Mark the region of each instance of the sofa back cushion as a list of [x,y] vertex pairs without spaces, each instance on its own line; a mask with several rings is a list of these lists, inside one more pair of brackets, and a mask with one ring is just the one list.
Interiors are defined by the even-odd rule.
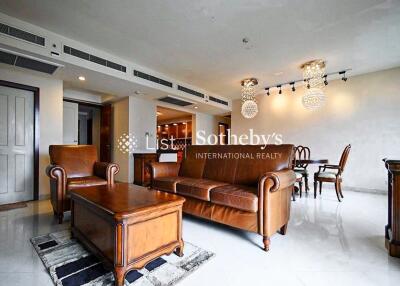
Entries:
[[187,146],[183,153],[183,158],[179,172],[179,176],[187,177],[192,178],[202,178],[205,164],[206,162],[206,158],[205,154],[207,154],[212,146],[206,145],[193,145],[191,146]]
[[217,145],[211,147],[209,151],[209,155],[206,161],[205,167],[204,169],[203,178],[232,184],[234,183],[236,171],[238,160],[237,156],[241,153],[241,145]]
[[240,185],[257,186],[259,178],[264,174],[268,172],[286,169],[292,167],[294,146],[290,144],[284,144],[280,145],[267,145],[265,149],[261,149],[261,146],[257,145],[243,145],[241,150],[242,158],[238,162],[236,169],[235,179],[234,183]]
[[92,145],[49,145],[49,152],[51,164],[59,165],[65,169],[67,177],[70,178],[92,176],[93,174],[94,163],[98,160],[97,155],[97,151],[96,146]]

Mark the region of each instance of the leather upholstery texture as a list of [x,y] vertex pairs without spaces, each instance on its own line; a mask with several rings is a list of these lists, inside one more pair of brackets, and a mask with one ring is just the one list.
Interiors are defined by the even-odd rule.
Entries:
[[258,212],[258,192],[257,188],[245,186],[237,185],[225,185],[212,189],[210,194],[211,202],[221,205],[227,206],[238,209],[251,212]]
[[[292,169],[292,165],[294,153],[294,146],[289,144],[281,145],[268,145],[264,148],[258,145],[251,145],[189,146],[185,151],[178,175],[168,176],[169,172],[161,169],[169,167],[163,163],[152,163],[152,173],[157,175],[152,176],[152,188],[160,190],[174,192],[187,198],[182,208],[185,213],[261,234],[267,238],[288,224],[290,213],[291,195],[296,178],[295,173]],[[176,169],[170,173],[177,174]]]
[[68,191],[74,189],[91,186],[99,185],[114,184],[114,177],[119,171],[119,167],[117,164],[102,162],[98,162],[96,146],[92,145],[50,145],[49,150],[50,160],[51,164],[47,167],[46,172],[50,179],[50,193],[51,201],[55,215],[57,215],[61,224],[64,211],[70,210],[70,201]]

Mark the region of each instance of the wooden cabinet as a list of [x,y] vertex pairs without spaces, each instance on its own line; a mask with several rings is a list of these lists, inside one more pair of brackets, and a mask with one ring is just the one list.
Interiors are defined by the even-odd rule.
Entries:
[[400,257],[400,160],[390,160],[384,159],[385,165],[388,171],[388,223],[385,227],[385,243],[387,250],[388,248],[389,255],[396,257]]
[[134,157],[134,184],[144,186],[149,186],[150,184],[151,176],[149,163],[157,161],[158,155],[154,153],[155,154],[143,153],[138,153],[133,155]]

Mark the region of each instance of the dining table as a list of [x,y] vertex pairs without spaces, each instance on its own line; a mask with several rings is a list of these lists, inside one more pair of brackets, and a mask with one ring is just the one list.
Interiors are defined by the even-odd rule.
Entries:
[[[327,164],[329,163],[328,159],[299,159],[295,161],[296,166],[308,164]],[[295,186],[294,189],[295,189],[295,193],[298,193],[299,190],[297,186]],[[307,190],[309,190],[308,188]]]
[[329,163],[328,159],[299,159],[297,160],[296,161],[296,165],[313,164],[327,164]]

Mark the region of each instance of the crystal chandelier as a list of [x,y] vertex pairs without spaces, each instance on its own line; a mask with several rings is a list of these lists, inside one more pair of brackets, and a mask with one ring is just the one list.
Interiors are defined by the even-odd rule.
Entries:
[[326,99],[325,95],[322,90],[323,89],[317,88],[310,88],[309,90],[308,88],[302,99],[303,106],[307,109],[313,110],[317,109],[321,107],[325,104]]
[[325,66],[325,62],[322,60],[315,60],[304,63],[301,67],[303,71],[303,78],[306,83],[307,81],[307,87],[309,88],[313,88],[322,87],[324,84]]
[[253,118],[255,117],[258,112],[258,108],[257,103],[255,97],[255,87],[258,83],[258,80],[254,78],[248,78],[250,79],[245,79],[241,81],[242,89],[242,103],[241,112],[244,117],[248,119]]
[[303,106],[308,109],[312,110],[317,109],[321,107],[325,104],[325,99],[326,101],[325,95],[322,89],[325,85],[324,81],[325,71],[325,62],[322,60],[315,60],[304,63],[301,67],[303,71],[303,79],[307,84],[307,89],[302,99]]

